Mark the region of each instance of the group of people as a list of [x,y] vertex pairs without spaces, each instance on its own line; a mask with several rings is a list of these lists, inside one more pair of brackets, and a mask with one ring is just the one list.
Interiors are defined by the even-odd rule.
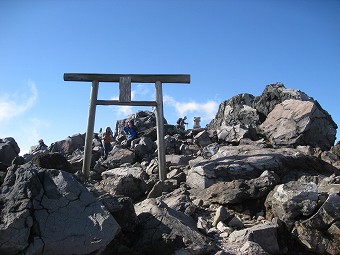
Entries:
[[[131,146],[131,142],[137,137],[137,130],[134,124],[134,120],[128,120],[122,130],[126,135],[126,140],[123,144],[128,148],[132,147]],[[113,139],[113,133],[110,127],[106,127],[105,133],[102,136],[104,151],[104,159],[106,159],[109,153],[112,149],[111,143]],[[183,118],[179,118],[177,121],[177,125],[176,126],[178,129],[185,130],[185,125],[189,124],[186,121],[187,117],[185,115]]]
[[[124,133],[125,131],[126,136],[126,140],[125,144],[127,148],[130,148],[132,140],[134,140],[137,136],[137,130],[134,124],[133,120],[128,120],[123,128]],[[111,143],[113,139],[113,133],[110,127],[106,127],[105,133],[102,136],[104,152],[104,159],[106,159],[109,153],[112,149]]]
[[[99,134],[102,141],[103,149],[103,154],[105,160],[107,158],[109,153],[112,149],[112,147],[111,143],[113,140],[113,133],[110,127],[106,127],[105,131],[104,133],[100,132],[102,131],[100,128]],[[131,146],[131,142],[136,138],[138,133],[133,120],[128,120],[122,130],[126,135],[126,140],[123,144],[128,148],[132,147]],[[178,129],[185,130],[185,125],[189,124],[184,121],[187,119],[185,115],[183,118],[179,118],[177,121],[177,125],[176,126]],[[38,145],[32,150],[32,153],[42,150],[46,150],[47,146],[41,138]]]

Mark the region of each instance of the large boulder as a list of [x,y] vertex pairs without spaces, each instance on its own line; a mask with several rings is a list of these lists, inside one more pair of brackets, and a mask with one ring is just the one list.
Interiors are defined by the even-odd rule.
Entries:
[[247,126],[257,126],[259,123],[259,117],[256,111],[257,110],[252,107],[255,96],[246,93],[244,94],[240,94],[231,98],[231,99],[227,100],[220,104],[218,111],[215,117],[207,126],[207,128],[212,129],[217,129],[223,126],[232,126],[240,124]]
[[[220,146],[217,153],[208,159],[201,157],[189,161],[190,168],[188,171],[186,181],[191,188],[204,189],[218,182],[228,182],[237,179],[251,179],[259,177],[266,170],[275,172],[282,180],[289,172],[297,172],[297,175],[305,173],[316,175],[323,173],[330,175],[337,169],[317,158],[307,156],[292,148],[280,148],[276,149],[270,148],[264,148],[254,145],[240,145],[238,146]],[[288,175],[286,179],[290,177]]]
[[278,242],[278,237],[277,239],[278,234],[277,232],[278,226],[274,224],[264,224],[241,230],[232,232],[230,236],[229,241],[236,242],[240,242],[244,243],[248,241],[250,241],[259,244],[262,248],[264,250],[270,254],[279,254],[280,248]]
[[69,172],[74,172],[72,171],[72,167],[71,165],[64,156],[60,153],[46,153],[34,157],[32,160],[32,164],[33,164],[40,167],[50,169],[54,169],[63,170]]
[[85,134],[76,134],[68,137],[63,140],[59,141],[56,142],[51,145],[50,151],[53,152],[60,152],[60,153],[68,155],[71,154],[78,149],[82,149],[84,147],[85,143],[85,135],[87,134],[83,133]]
[[278,105],[270,112],[265,121],[261,124],[260,128],[271,143],[277,146],[288,146],[309,145],[315,147],[319,147],[323,150],[329,150],[334,144],[336,137],[336,131],[337,127],[331,118],[322,111],[318,107],[315,103],[309,101],[291,100],[287,100]]
[[133,164],[135,161],[136,156],[134,151],[128,150],[130,149],[125,149],[119,146],[114,146],[114,147],[109,153],[108,157],[101,163],[104,165],[109,169],[120,167],[120,165],[125,164]]
[[286,100],[290,99],[294,99],[302,101],[309,101],[313,102],[315,100],[310,97],[305,93],[299,90],[291,89],[285,87],[283,83],[277,82],[279,83],[271,84],[267,85],[261,96],[256,97],[253,102],[253,106],[257,111],[259,115],[261,124],[267,117],[270,112],[274,109],[276,105],[281,103]]
[[0,139],[0,171],[5,171],[7,167],[11,165],[12,160],[16,157],[17,157],[20,152],[20,149],[14,138],[10,137],[6,137],[8,138]]
[[322,254],[326,253],[334,255],[340,254],[340,196],[337,194],[330,194],[328,198],[315,214],[307,220],[301,221],[296,222],[293,231],[293,233],[298,240],[310,251],[315,252]]
[[147,199],[135,205],[136,213],[142,225],[144,226],[134,243],[134,249],[139,251],[142,254],[162,254],[166,255],[175,254],[215,254],[211,252],[217,248],[212,242],[212,240],[202,235],[198,230],[196,226],[196,222],[189,216],[179,211],[172,209],[163,202],[153,198],[151,199]]
[[276,174],[272,172],[266,171],[259,177],[254,179],[248,180],[244,180],[240,179],[229,182],[219,182],[214,184],[208,188],[201,191],[197,197],[200,197],[205,203],[210,204],[218,204],[222,205],[242,203],[250,199],[257,199],[266,196],[273,188],[277,184],[279,180]]
[[148,180],[149,178],[145,171],[140,167],[136,166],[132,167],[124,167],[116,168],[105,171],[101,174],[103,179],[99,185],[100,188],[114,195],[120,195],[127,196],[131,198],[135,201],[137,201],[144,197],[145,195],[152,187]]
[[120,227],[116,221],[101,203],[82,185],[69,173],[58,170],[40,168],[26,164],[8,173],[1,188],[0,201],[1,211],[0,234],[0,253],[9,255],[14,254],[87,254],[104,249],[115,237],[120,231]]
[[314,211],[318,204],[318,200],[319,198],[317,186],[314,182],[307,183],[303,183],[298,181],[292,181],[287,183],[278,185],[270,193],[267,197],[265,204],[268,218],[276,217],[283,221],[289,229],[291,229],[295,221],[302,217],[307,217],[312,215]]
[[224,142],[232,144],[239,144],[242,138],[249,138],[255,140],[256,138],[256,133],[254,128],[245,126],[246,125],[236,124],[238,125],[230,126],[222,126],[219,128],[217,130],[218,141],[220,142]]

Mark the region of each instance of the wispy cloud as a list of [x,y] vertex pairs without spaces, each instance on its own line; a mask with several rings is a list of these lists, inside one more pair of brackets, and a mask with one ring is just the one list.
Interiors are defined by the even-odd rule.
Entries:
[[168,106],[174,107],[179,117],[180,116],[193,115],[201,117],[202,121],[209,121],[213,118],[214,118],[218,108],[219,104],[217,101],[215,101],[211,100],[204,103],[197,102],[193,101],[187,102],[181,102],[177,101],[172,97],[167,95],[163,96],[164,104],[170,105]]
[[44,120],[36,118],[30,118],[26,126],[22,126],[20,130],[21,135],[17,137],[18,142],[17,140],[19,146],[21,149],[20,155],[22,155],[29,152],[31,146],[36,145],[38,144],[38,140],[43,138],[46,144],[49,145],[48,142],[46,142],[45,138],[51,139],[49,138],[51,137],[41,137],[41,132],[46,133],[47,132],[42,132],[42,130],[46,130],[50,127],[50,123]]
[[36,86],[34,82],[30,81],[26,84],[29,90],[29,94],[24,94],[24,96],[22,100],[21,94],[23,94],[23,92],[19,92],[12,94],[8,94],[0,95],[0,121],[6,121],[21,114],[25,112],[32,107],[35,103],[38,97],[38,91]]

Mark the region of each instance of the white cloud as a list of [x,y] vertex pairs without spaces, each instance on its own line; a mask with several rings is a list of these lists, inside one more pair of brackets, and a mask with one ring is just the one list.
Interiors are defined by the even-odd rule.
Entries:
[[[16,138],[18,139],[17,143],[21,149],[20,155],[24,155],[23,154],[28,152],[31,147],[38,144],[38,140],[40,139],[44,139],[45,143],[48,144],[44,138],[51,138],[49,137],[41,137],[42,129],[47,130],[50,126],[50,124],[46,121],[36,118],[30,118],[29,121],[26,126],[21,127],[21,133],[20,137]],[[47,132],[42,132],[45,133]]]
[[25,93],[23,99],[19,99],[23,92],[9,95],[10,94],[1,95],[0,98],[0,121],[6,121],[25,112],[32,107],[35,103],[38,97],[38,91],[34,82],[30,81],[29,81],[27,85],[29,89],[29,93],[27,96]]
[[173,97],[165,95],[163,98],[165,104],[170,105],[168,106],[174,107],[178,115],[179,116],[183,116],[190,115],[200,117],[202,121],[209,121],[213,118],[215,117],[219,104],[218,102],[211,100],[204,103],[194,102],[196,101],[184,102],[180,102],[176,101]]

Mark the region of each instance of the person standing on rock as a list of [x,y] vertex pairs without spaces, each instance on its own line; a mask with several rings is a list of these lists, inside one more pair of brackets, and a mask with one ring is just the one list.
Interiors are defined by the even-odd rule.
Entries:
[[126,125],[123,129],[126,134],[127,134],[126,139],[126,144],[128,148],[131,146],[131,141],[137,137],[137,132],[135,127],[134,124],[133,120],[129,120],[126,124]]
[[185,116],[183,118],[179,118],[177,121],[177,125],[176,126],[178,129],[185,130],[185,125],[189,123],[185,122],[185,120],[188,118]]
[[45,151],[49,148],[48,147],[44,142],[43,139],[41,139],[37,142],[39,143],[32,151],[32,153],[35,153],[39,151]]
[[110,127],[106,127],[105,133],[104,133],[103,137],[104,153],[104,159],[107,159],[108,155],[108,154],[111,150],[112,149],[111,144],[112,138],[113,140],[113,135],[112,131]]

